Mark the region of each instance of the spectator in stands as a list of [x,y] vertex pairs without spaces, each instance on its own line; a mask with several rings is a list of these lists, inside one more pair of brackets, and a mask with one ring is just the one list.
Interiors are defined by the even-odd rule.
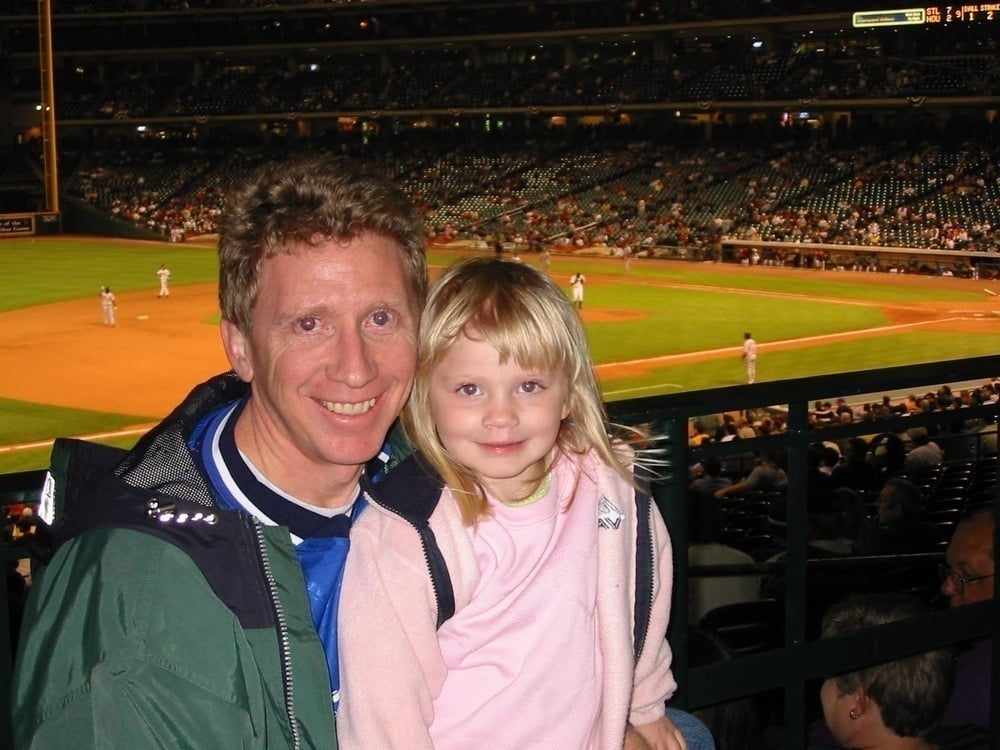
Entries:
[[694,447],[698,447],[704,444],[712,441],[712,437],[705,429],[700,420],[695,420],[691,422],[689,438],[689,446]]
[[740,416],[737,421],[737,434],[740,439],[750,439],[756,437],[757,433],[750,421],[746,416]]
[[24,540],[25,538],[34,536],[37,531],[37,520],[34,509],[30,506],[25,506],[21,510],[15,522],[10,525],[8,541],[13,541]]
[[847,449],[840,464],[835,467],[831,475],[831,481],[834,486],[848,487],[862,494],[876,490],[879,485],[879,478],[877,469],[868,459],[868,443],[861,437],[854,437],[847,442]]
[[15,670],[13,707],[15,745],[23,748],[336,747],[334,699],[337,695],[336,621],[340,578],[355,501],[388,464],[393,449],[384,442],[413,384],[418,316],[427,284],[424,232],[410,201],[369,167],[324,155],[270,163],[231,195],[219,237],[221,334],[233,370],[197,387],[186,401],[128,452],[79,441],[58,441],[52,471],[62,545],[31,591]]
[[931,531],[923,522],[921,517],[924,505],[924,499],[920,487],[905,478],[897,477],[888,480],[880,492],[877,503],[878,511],[878,553],[885,555],[929,552],[934,550],[936,541]]
[[825,445],[820,442],[809,443],[806,450],[808,509],[810,513],[818,513],[828,510],[830,503],[830,497],[833,487],[832,478],[830,472],[824,470]]
[[904,462],[904,470],[909,473],[914,473],[926,468],[938,466],[943,462],[943,452],[936,442],[931,441],[926,427],[917,427],[908,431],[914,446],[906,454]]
[[[854,421],[854,410],[846,401],[843,397],[836,399],[835,411],[841,423],[850,422]],[[845,415],[849,418],[844,419]]]
[[769,450],[760,453],[757,464],[746,478],[732,485],[717,490],[715,494],[716,499],[721,499],[731,495],[740,495],[759,490],[781,490],[787,486],[788,481],[786,472],[778,465],[778,452]]
[[[943,566],[941,592],[947,597],[950,608],[990,600],[994,597],[995,551],[994,546],[995,518],[992,509],[984,508],[975,511],[959,522],[948,545]],[[962,724],[974,724],[985,727],[990,725],[991,676],[992,668],[992,639],[987,637],[966,646],[960,653],[957,663],[955,685],[942,722],[947,725]]]
[[905,442],[898,435],[892,432],[885,432],[874,437],[869,444],[869,448],[873,462],[878,470],[881,482],[900,474],[904,471],[906,452]]
[[[820,695],[825,721],[834,738],[844,747],[878,750],[930,750],[935,746],[926,738],[938,723],[947,702],[954,670],[953,651],[943,648],[916,654],[827,679],[822,686]],[[831,607],[823,619],[822,634],[825,639],[840,636],[920,615],[931,610],[915,598],[896,595],[855,595]]]
[[715,502],[715,493],[720,489],[727,487],[732,484],[732,480],[722,475],[724,471],[720,457],[710,456],[700,463],[700,473],[689,483],[689,490],[692,494],[692,502],[698,498],[707,498]]
[[811,421],[815,427],[825,427],[834,424],[838,418],[830,402],[826,401],[816,401],[811,416]]
[[856,491],[843,487],[831,489],[828,508],[818,513],[810,512],[809,553],[811,557],[815,553],[822,556],[859,556],[876,554],[878,544],[877,533],[868,516],[867,508],[862,497]]
[[720,415],[721,418],[715,430],[714,439],[718,442],[728,439],[729,440],[737,438],[737,429],[736,418],[733,413],[726,412]]

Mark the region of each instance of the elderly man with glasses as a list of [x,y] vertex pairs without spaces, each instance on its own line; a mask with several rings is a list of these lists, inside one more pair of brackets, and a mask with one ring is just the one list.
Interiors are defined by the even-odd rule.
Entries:
[[[995,518],[991,509],[985,508],[974,512],[962,519],[956,527],[946,552],[946,563],[941,566],[942,580],[941,593],[948,598],[949,606],[955,607],[992,599],[994,595],[994,546]],[[972,724],[989,727],[992,640],[987,637],[975,642],[959,656],[952,695],[941,724],[945,725]]]

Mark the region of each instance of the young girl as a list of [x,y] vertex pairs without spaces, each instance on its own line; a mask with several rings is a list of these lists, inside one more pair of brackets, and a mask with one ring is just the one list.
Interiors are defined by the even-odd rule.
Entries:
[[[669,612],[672,570],[669,538],[658,511],[636,487],[628,451],[608,439],[602,402],[580,317],[562,292],[547,276],[524,264],[485,258],[461,262],[447,271],[432,289],[420,327],[418,369],[403,423],[420,453],[392,470],[381,483],[366,488],[371,506],[360,514],[353,529],[341,600],[341,687],[338,734],[343,750],[380,748],[610,750],[632,747],[684,750],[684,738],[665,713],[664,702],[675,690],[665,632]],[[649,576],[639,574],[645,558]]]

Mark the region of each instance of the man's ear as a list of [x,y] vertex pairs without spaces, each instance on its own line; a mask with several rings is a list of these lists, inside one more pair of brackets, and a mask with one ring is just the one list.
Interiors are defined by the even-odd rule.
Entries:
[[250,355],[250,342],[248,336],[239,329],[236,324],[224,318],[220,324],[220,331],[224,350],[231,366],[238,376],[244,381],[248,383],[253,380],[253,372],[252,359]]

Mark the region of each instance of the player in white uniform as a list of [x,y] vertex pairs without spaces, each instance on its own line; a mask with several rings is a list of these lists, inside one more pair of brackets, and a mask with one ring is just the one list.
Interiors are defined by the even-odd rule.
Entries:
[[744,335],[742,359],[746,367],[747,382],[752,385],[755,381],[756,369],[757,347],[756,341],[752,338],[751,333],[747,332]]
[[572,293],[572,303],[578,308],[582,310],[584,294],[584,285],[586,281],[585,277],[582,273],[578,272],[572,276],[570,281]]
[[100,294],[102,307],[103,321],[104,325],[114,327],[116,323],[115,313],[116,307],[116,298],[108,286],[103,286]]
[[156,273],[160,281],[160,288],[158,297],[169,297],[170,295],[168,284],[171,274],[171,273],[164,263]]

